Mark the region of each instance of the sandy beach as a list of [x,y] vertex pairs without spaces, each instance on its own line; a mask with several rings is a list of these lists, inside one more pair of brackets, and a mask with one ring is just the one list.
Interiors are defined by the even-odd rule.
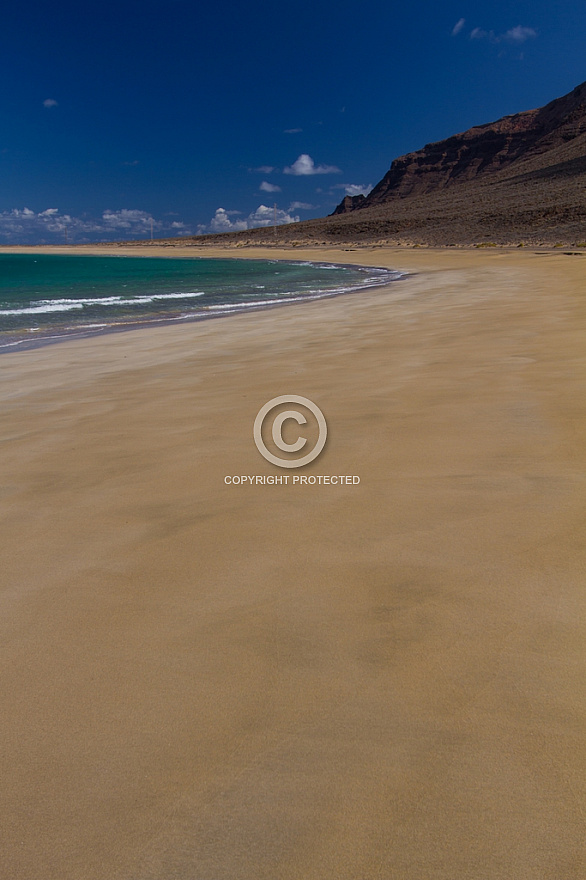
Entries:
[[[1,519],[1,865],[6,880],[475,880],[582,880],[586,876],[585,771],[586,256],[522,250],[343,249],[204,249],[200,255],[318,260],[392,267],[412,274],[387,288],[221,319],[76,340],[0,357]],[[274,475],[280,471],[260,456],[251,437],[254,418],[265,401],[282,394],[304,395],[324,410],[329,432],[326,449],[302,474],[360,476],[356,485],[225,485],[226,475]],[[197,249],[168,248],[169,256],[195,256]]]

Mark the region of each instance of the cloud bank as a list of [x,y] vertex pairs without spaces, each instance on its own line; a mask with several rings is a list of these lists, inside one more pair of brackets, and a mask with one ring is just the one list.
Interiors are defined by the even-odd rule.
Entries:
[[38,213],[26,207],[22,209],[0,212],[0,241],[9,244],[33,244],[76,243],[107,241],[150,237],[151,225],[155,235],[189,235],[194,234],[187,226],[179,221],[167,222],[156,220],[150,213],[135,209],[105,210],[99,218],[75,217],[68,214],[63,214],[56,208],[48,208]]

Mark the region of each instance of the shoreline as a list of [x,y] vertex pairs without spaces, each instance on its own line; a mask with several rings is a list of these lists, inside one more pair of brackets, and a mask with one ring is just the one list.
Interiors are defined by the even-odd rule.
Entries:
[[[406,877],[410,880],[582,879],[586,862],[583,825],[586,709],[584,630],[586,388],[584,266],[558,251],[372,248],[380,265],[412,273],[404,284],[295,304],[295,309],[234,314],[229,322],[195,321],[4,353],[0,375],[0,530],[5,589],[0,598],[3,728],[3,864],[12,880],[115,880],[207,877],[258,880]],[[258,453],[252,427],[261,406],[279,394],[304,395],[323,409],[329,438],[321,457],[300,469],[315,485],[225,484],[225,475],[270,477],[279,471]],[[304,259],[366,263],[364,250],[298,249]],[[357,475],[357,484],[326,484],[323,475]],[[244,257],[277,249],[248,249]]]
[[[557,248],[524,248],[522,252],[515,245],[486,248],[482,246],[434,247],[366,245],[338,248],[329,246],[306,248],[299,246],[236,246],[216,247],[208,245],[143,245],[139,246],[107,245],[74,245],[0,246],[0,253],[29,254],[39,253],[78,256],[151,257],[170,259],[214,259],[283,261],[288,263],[323,262],[349,268],[374,269],[399,272],[401,276],[386,284],[374,285],[313,298],[307,296],[307,303],[382,288],[395,293],[394,281],[407,281],[434,264],[443,262],[447,266],[461,265],[463,257],[466,264],[474,263],[477,256],[484,259],[547,257],[556,258],[585,255],[580,251],[568,251]],[[0,357],[19,352],[28,352],[49,346],[110,336],[203,322],[218,318],[232,318],[243,314],[277,310],[282,306],[303,306],[304,302],[281,302],[265,306],[251,307],[238,311],[215,314],[201,314],[124,323],[87,332],[79,331],[40,339],[18,340],[0,348]],[[359,255],[367,251],[384,257],[384,264],[380,265],[359,261]],[[413,268],[402,269],[395,263],[389,261],[395,255]],[[345,255],[340,260],[333,257],[341,254]],[[293,252],[299,259],[290,259]]]
[[[14,331],[14,341],[10,341],[9,331],[0,331],[0,356],[13,350],[28,351],[49,345],[60,344],[76,339],[84,339],[104,336],[113,333],[124,333],[143,329],[196,322],[218,318],[227,318],[241,313],[256,312],[275,309],[281,306],[290,306],[306,302],[353,294],[376,288],[389,287],[395,282],[409,277],[407,273],[398,274],[398,277],[385,281],[365,283],[334,292],[327,291],[317,295],[300,293],[298,297],[280,300],[274,303],[244,304],[239,308],[220,310],[216,312],[197,311],[192,314],[165,317],[118,321],[103,325],[73,326],[66,328],[57,328],[53,334],[49,329],[45,330],[49,335],[40,337],[30,336],[15,337],[24,330]],[[127,253],[81,253],[73,248],[68,248],[64,254],[61,250],[41,247],[28,250],[11,249],[11,253],[59,255],[68,256],[111,256],[123,258],[136,255]],[[343,263],[338,261],[327,265],[350,269],[372,270],[390,272],[387,267],[372,266],[353,263]],[[269,259],[260,260],[257,256],[247,258],[269,263],[282,262],[294,265],[303,265],[325,263],[317,260]],[[183,254],[179,258],[198,260],[205,259],[219,259],[219,256]],[[171,258],[175,255],[148,252],[139,254],[140,258]],[[242,258],[229,256],[221,258],[237,260]]]

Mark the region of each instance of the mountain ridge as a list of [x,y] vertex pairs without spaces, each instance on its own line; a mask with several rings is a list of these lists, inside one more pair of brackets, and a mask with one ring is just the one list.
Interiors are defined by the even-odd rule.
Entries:
[[348,213],[402,199],[434,192],[504,170],[514,164],[546,153],[586,133],[586,82],[579,85],[568,94],[553,100],[543,107],[504,116],[493,122],[481,124],[442,140],[427,144],[419,150],[408,153],[393,160],[389,170],[367,196],[346,196],[330,216]]

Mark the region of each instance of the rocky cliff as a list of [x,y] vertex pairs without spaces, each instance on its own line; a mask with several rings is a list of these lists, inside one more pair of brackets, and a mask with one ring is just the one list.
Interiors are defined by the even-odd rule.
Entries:
[[429,144],[419,150],[394,159],[388,172],[367,197],[345,197],[333,214],[343,214],[443,190],[470,181],[483,179],[516,163],[520,164],[553,151],[586,133],[586,82],[568,94],[551,102],[544,107],[503,117],[495,122],[477,126],[439,142]]

